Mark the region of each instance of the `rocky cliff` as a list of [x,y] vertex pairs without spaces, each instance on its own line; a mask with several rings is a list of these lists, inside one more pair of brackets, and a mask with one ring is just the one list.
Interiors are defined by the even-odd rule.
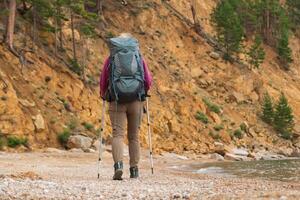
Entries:
[[[65,24],[64,31],[65,52],[59,57],[54,57],[54,35],[47,33],[39,32],[40,43],[34,53],[27,53],[27,58],[31,62],[24,65],[1,44],[0,49],[0,130],[2,135],[6,136],[10,135],[25,136],[29,138],[29,146],[34,149],[49,146],[60,147],[56,136],[70,125],[75,126],[73,133],[95,137],[101,121],[101,101],[99,97],[98,79],[103,61],[108,54],[105,38],[110,35],[116,35],[122,32],[129,32],[139,39],[143,54],[148,63],[154,78],[154,84],[151,91],[150,105],[153,134],[153,144],[156,152],[167,151],[181,153],[204,153],[218,151],[220,141],[228,149],[235,146],[244,147],[252,150],[259,149],[273,150],[277,152],[282,152],[288,155],[300,146],[300,140],[288,141],[280,138],[272,128],[260,120],[259,113],[262,96],[266,90],[276,99],[282,90],[286,95],[294,112],[296,124],[295,133],[299,135],[300,105],[300,39],[294,36],[290,42],[293,52],[294,61],[290,71],[283,71],[277,61],[275,52],[269,47],[265,46],[267,57],[260,69],[255,70],[235,64],[225,63],[203,37],[199,36],[187,22],[181,19],[164,3],[158,0],[148,0],[143,3],[129,3],[126,7],[117,1],[105,4],[105,11],[106,27],[100,27],[98,38],[88,40],[88,54],[85,81],[69,69],[67,65],[67,57],[71,55],[71,35],[68,23]],[[204,0],[198,7],[199,11],[198,16],[205,32],[213,36],[213,30],[209,23],[209,15],[214,5],[214,0]],[[182,0],[172,0],[166,2],[188,19],[192,20],[189,4]],[[24,38],[30,43],[30,39],[24,35],[24,29],[19,23],[16,33],[17,44],[21,45]],[[142,128],[141,137],[142,145],[146,147],[147,143],[146,122]],[[106,127],[104,135],[108,143],[111,136],[108,115],[107,114]],[[77,49],[83,49],[80,34],[76,32]],[[208,123],[204,123],[195,116],[197,112],[207,118]],[[239,133],[235,132],[241,125],[243,130]],[[87,123],[93,126],[89,129],[85,128]],[[83,59],[82,50],[78,56]]]

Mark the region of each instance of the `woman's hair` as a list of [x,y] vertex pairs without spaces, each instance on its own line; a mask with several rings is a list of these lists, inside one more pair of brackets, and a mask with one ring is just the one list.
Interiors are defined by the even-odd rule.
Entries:
[[131,33],[121,33],[119,36],[119,37],[124,38],[128,38],[133,37]]

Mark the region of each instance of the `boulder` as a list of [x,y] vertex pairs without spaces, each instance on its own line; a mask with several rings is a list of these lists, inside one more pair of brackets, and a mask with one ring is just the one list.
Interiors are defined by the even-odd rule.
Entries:
[[83,152],[89,153],[93,153],[97,152],[93,149],[89,148],[90,149],[87,149]]
[[200,77],[203,73],[202,69],[198,67],[193,68],[191,70],[191,74],[192,78],[196,78]]
[[237,161],[247,161],[251,160],[251,159],[245,156],[242,156],[229,153],[226,153],[224,157],[226,160]]
[[283,155],[289,157],[291,156],[294,150],[291,148],[281,148],[278,153],[278,154]]
[[18,99],[19,103],[24,106],[27,107],[35,107],[36,104],[33,102],[29,102],[28,100],[24,99]]
[[217,153],[214,153],[210,155],[210,158],[214,160],[220,161],[224,161],[224,157],[221,155]]
[[216,60],[218,60],[220,58],[220,54],[216,52],[210,52],[209,55],[210,57]]
[[286,159],[286,157],[282,155],[271,153],[273,152],[263,151],[258,151],[260,152],[253,153],[251,154],[254,159],[257,160],[273,160]]
[[224,144],[220,142],[214,142],[215,147],[214,152],[218,154],[225,155],[226,152]]
[[257,102],[259,99],[259,97],[257,93],[256,92],[252,92],[250,95],[250,98],[252,102]]
[[37,115],[32,117],[32,118],[34,121],[34,123],[36,131],[41,131],[45,129],[45,122],[43,116],[40,114]]
[[67,146],[69,149],[76,148],[78,148],[84,150],[84,151],[90,148],[92,144],[92,139],[88,137],[80,135],[72,135],[74,136],[70,136],[69,140],[68,138]]
[[300,149],[298,148],[296,149],[294,149],[291,155],[293,157],[300,157]]
[[249,154],[248,150],[239,148],[236,148],[232,149],[230,153],[235,154],[233,155],[243,156],[247,157]]
[[246,101],[246,99],[244,95],[240,93],[236,92],[233,92],[233,93],[229,95],[229,101],[232,101],[238,103],[242,103]]
[[222,124],[222,121],[218,114],[213,112],[210,112],[209,115],[216,124]]

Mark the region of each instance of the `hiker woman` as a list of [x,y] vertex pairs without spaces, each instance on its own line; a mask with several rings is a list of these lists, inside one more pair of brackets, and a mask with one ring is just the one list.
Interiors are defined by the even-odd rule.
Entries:
[[110,102],[109,111],[110,118],[113,128],[112,151],[114,162],[114,172],[113,180],[122,180],[123,168],[123,142],[126,130],[125,131],[126,122],[127,120],[127,134],[129,145],[130,169],[130,178],[136,178],[139,176],[138,169],[138,165],[140,157],[139,131],[143,110],[143,101],[145,100],[147,92],[150,88],[152,82],[152,78],[146,63],[140,54],[138,41],[130,34],[126,33],[122,33],[119,37],[109,39],[110,54],[109,58],[107,58],[104,64],[100,79],[100,94],[102,98]]

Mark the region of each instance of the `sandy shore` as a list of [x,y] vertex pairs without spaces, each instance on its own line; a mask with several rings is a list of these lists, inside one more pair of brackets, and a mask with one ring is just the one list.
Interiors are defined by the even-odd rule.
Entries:
[[176,163],[180,165],[188,161],[157,156],[154,160],[155,164],[155,174],[151,175],[149,168],[149,162],[146,156],[143,157],[140,168],[141,178],[134,180],[129,179],[127,160],[126,161],[124,179],[123,181],[111,181],[113,171],[111,155],[107,152],[104,153],[104,159],[101,163],[101,176],[99,181],[97,178],[97,153],[79,153],[62,151],[60,152],[45,153],[39,152],[25,153],[17,154],[0,152],[0,199],[283,199],[300,199],[300,183],[290,183],[252,179],[231,178],[215,176],[196,175],[174,171],[170,168]]

